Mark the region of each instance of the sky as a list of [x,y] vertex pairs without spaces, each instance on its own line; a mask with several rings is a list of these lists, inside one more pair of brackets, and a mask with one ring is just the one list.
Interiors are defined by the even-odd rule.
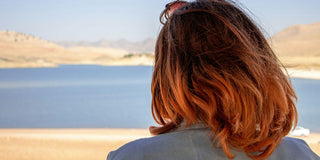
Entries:
[[[51,41],[97,41],[102,39],[114,41],[124,39],[131,41],[140,41],[149,38],[156,38],[161,28],[159,20],[159,15],[166,5],[171,0],[0,0],[0,30],[10,30],[29,34]],[[297,24],[308,24],[320,21],[320,0],[238,0],[242,5],[250,11],[253,18],[265,31],[267,35],[271,36],[289,26]]]

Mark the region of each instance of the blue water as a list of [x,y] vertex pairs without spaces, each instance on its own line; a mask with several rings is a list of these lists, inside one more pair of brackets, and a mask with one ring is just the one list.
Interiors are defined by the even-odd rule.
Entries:
[[[15,69],[0,69],[0,128],[146,128],[151,125],[155,125],[151,115],[151,100],[150,85],[153,68],[144,66],[107,67],[99,66],[92,66],[66,65],[58,68]],[[320,100],[320,80],[298,79],[292,79],[299,98],[298,104],[299,120],[299,125],[309,128],[314,132],[320,132]]]

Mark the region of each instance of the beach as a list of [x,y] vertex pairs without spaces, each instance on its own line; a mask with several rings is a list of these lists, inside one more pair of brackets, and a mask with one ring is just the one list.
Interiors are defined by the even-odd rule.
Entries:
[[46,159],[53,160],[102,160],[106,158],[108,152],[115,149],[128,142],[139,138],[148,137],[149,135],[148,130],[144,129],[0,129],[0,160],[42,160]]
[[[139,138],[150,137],[150,135],[147,129],[0,129],[0,159],[5,160],[41,160],[45,159],[54,160],[101,160],[106,159],[108,152],[116,149],[128,142]],[[314,152],[320,155],[320,133],[312,133],[307,137],[299,137],[307,142]]]

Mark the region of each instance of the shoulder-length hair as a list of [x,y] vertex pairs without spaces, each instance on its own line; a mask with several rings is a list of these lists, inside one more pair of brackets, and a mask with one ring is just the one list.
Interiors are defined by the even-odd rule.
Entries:
[[222,147],[228,158],[234,158],[229,148],[240,149],[253,159],[264,159],[270,156],[281,140],[297,122],[297,113],[295,105],[296,96],[286,72],[282,70],[282,66],[259,29],[245,13],[233,1],[221,0],[199,0],[194,2],[190,2],[177,10],[168,17],[157,39],[155,51],[155,63],[151,86],[152,94],[152,109],[153,117],[160,127],[150,127],[151,133],[155,135],[169,132],[178,127],[182,121],[186,122],[186,127],[192,124],[203,123],[212,133],[213,138],[212,143],[216,146]]

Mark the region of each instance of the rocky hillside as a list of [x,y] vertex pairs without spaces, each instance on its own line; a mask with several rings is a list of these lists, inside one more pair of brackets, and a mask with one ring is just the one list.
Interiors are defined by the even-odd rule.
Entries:
[[289,27],[272,37],[272,42],[274,46],[274,48],[279,56],[320,56],[320,22],[317,23],[304,25],[297,25]]
[[283,62],[283,63],[289,67],[304,68],[320,68],[320,22],[311,24],[299,25],[292,26],[287,28],[273,36],[270,43],[275,52],[280,58]]

